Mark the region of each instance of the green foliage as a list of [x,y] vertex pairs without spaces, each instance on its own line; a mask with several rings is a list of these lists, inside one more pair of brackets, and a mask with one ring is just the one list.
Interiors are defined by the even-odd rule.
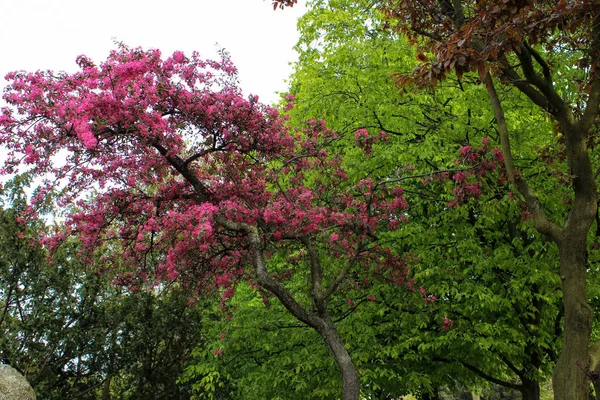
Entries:
[[[292,126],[306,119],[324,118],[330,128],[343,134],[335,150],[343,152],[345,164],[358,176],[368,175],[377,181],[401,180],[411,207],[406,214],[408,221],[400,233],[388,236],[399,253],[412,254],[415,260],[411,268],[415,281],[438,299],[434,304],[416,304],[383,288],[378,293],[377,321],[361,314],[361,325],[387,326],[365,341],[366,349],[383,357],[379,365],[362,369],[362,380],[390,375],[415,378],[407,386],[414,392],[428,392],[450,380],[461,385],[482,385],[481,378],[503,381],[508,385],[521,384],[526,380],[544,381],[551,371],[561,332],[554,327],[561,316],[556,247],[535,231],[518,198],[509,194],[511,187],[501,182],[499,174],[493,174],[484,179],[481,199],[450,208],[456,181],[439,179],[445,169],[452,178],[461,146],[479,146],[485,136],[498,143],[494,119],[484,89],[477,85],[477,78],[465,74],[460,82],[452,77],[439,84],[436,91],[402,92],[395,86],[393,74],[411,71],[417,62],[415,53],[404,39],[383,28],[385,22],[371,1],[310,1],[311,8],[299,23],[302,37],[298,45],[300,60],[291,81],[290,91],[295,97],[294,108],[288,111]],[[565,170],[564,159],[538,157],[539,153],[551,152],[548,135],[554,128],[545,115],[530,105],[515,91],[508,90],[500,93],[509,117],[518,166],[536,188],[555,188],[544,202],[553,218],[563,217],[562,203],[568,200],[568,188],[558,183]],[[354,143],[354,131],[365,127],[371,135],[383,130],[389,137],[388,141],[375,145],[368,157]],[[453,326],[447,331],[443,329],[444,317],[453,320]],[[360,345],[351,354],[360,361]],[[391,378],[385,389],[395,391]],[[549,163],[554,173],[546,174]]]
[[0,322],[4,333],[0,339],[0,355],[3,363],[7,363],[24,373],[36,391],[39,399],[97,399],[103,390],[120,399],[165,399],[190,398],[190,387],[176,384],[190,350],[200,344],[201,314],[200,307],[188,305],[190,294],[177,288],[145,288],[135,291],[114,285],[109,275],[99,274],[97,266],[84,263],[78,256],[78,244],[74,241],[66,243],[49,259],[45,249],[37,242],[45,225],[39,220],[26,221],[20,217],[26,206],[26,196],[20,186],[27,181],[22,177],[4,187],[4,208],[0,212],[0,303],[3,307]]
[[287,313],[277,300],[268,299],[264,304],[261,294],[244,284],[237,287],[235,296],[229,301],[227,316],[217,307],[205,311],[205,337],[209,344],[193,351],[194,361],[186,372],[186,379],[193,381],[197,399],[205,399],[265,399],[314,399],[318,398],[335,399],[339,394],[341,385],[334,361],[329,357],[320,337],[310,328],[301,324]]

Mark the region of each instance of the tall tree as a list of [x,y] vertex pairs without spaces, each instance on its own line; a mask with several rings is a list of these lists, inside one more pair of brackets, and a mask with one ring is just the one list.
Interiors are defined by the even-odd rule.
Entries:
[[[277,297],[291,314],[317,332],[336,361],[343,380],[342,399],[359,399],[359,384],[357,371],[329,312],[328,300],[352,273],[374,269],[400,283],[405,280],[406,268],[403,259],[377,243],[380,230],[392,229],[406,205],[402,192],[390,184],[375,193],[371,179],[349,180],[336,157],[330,156],[323,146],[337,137],[321,121],[310,121],[302,132],[289,133],[275,109],[261,105],[255,96],[245,100],[236,86],[236,70],[226,56],[220,61],[203,61],[197,54],[187,57],[180,51],[163,60],[159,51],[121,48],[98,66],[84,56],[79,58],[80,71],[72,74],[45,72],[9,74],[10,86],[4,98],[11,106],[0,115],[0,142],[10,149],[4,171],[11,174],[18,168],[29,168],[33,175],[51,174],[54,179],[45,182],[34,202],[54,192],[63,206],[75,202],[81,210],[71,210],[66,223],[69,230],[81,234],[83,250],[102,258],[107,265],[123,263],[137,269],[140,280],[153,273],[165,279],[196,282],[198,290],[217,285],[232,287],[237,280],[248,278]],[[268,268],[273,257],[285,258],[292,252],[300,252],[303,261],[298,268],[309,276],[304,297],[294,296]],[[64,238],[56,235],[46,240],[51,247]],[[92,201],[80,199],[93,189]],[[367,144],[377,138],[364,137]]]
[[[560,270],[565,316],[564,343],[553,377],[554,394],[557,399],[587,399],[589,388],[586,372],[593,313],[587,301],[586,281],[588,234],[597,212],[596,178],[590,157],[600,104],[600,68],[600,10],[595,1],[431,1],[416,3],[410,1],[386,2],[384,6],[397,27],[419,43],[422,49],[432,54],[431,61],[423,54],[423,64],[413,74],[399,77],[399,84],[411,82],[434,84],[455,70],[459,78],[467,71],[476,71],[487,90],[490,103],[495,115],[508,175],[532,213],[537,231],[552,239],[559,248]],[[494,76],[504,84],[514,86],[555,121],[558,147],[565,153],[556,156],[566,158],[573,199],[567,210],[568,215],[560,220],[552,217],[539,194],[543,188],[533,186],[515,166],[511,141],[510,121],[496,88]],[[556,56],[566,52],[570,53],[573,63],[568,66],[557,63]],[[570,84],[566,79],[580,82],[580,92],[567,90]]]

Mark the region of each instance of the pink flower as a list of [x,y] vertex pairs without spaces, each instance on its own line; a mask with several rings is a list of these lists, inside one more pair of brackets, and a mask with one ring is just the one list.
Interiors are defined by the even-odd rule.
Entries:
[[495,148],[492,150],[495,160],[496,158],[496,161],[502,164],[503,162],[504,164],[504,157],[502,151],[497,148]]
[[[96,66],[86,57],[77,58],[82,67],[74,74],[56,74],[41,72],[11,74],[5,99],[13,111],[0,110],[0,141],[14,157],[30,157],[32,174],[60,176],[66,184],[55,203],[63,207],[76,204],[78,211],[66,218],[65,238],[75,233],[81,236],[82,254],[110,247],[102,264],[121,263],[136,274],[119,276],[119,283],[140,286],[142,266],[150,246],[164,256],[151,279],[175,280],[194,285],[193,290],[216,289],[223,293],[221,307],[226,318],[231,318],[229,301],[234,293],[233,284],[253,277],[252,248],[239,228],[257,228],[258,241],[265,245],[264,258],[274,258],[270,240],[299,240],[301,235],[312,235],[321,239],[322,250],[346,263],[356,258],[360,248],[359,266],[391,278],[394,283],[411,286],[404,264],[383,247],[360,245],[377,237],[386,222],[395,227],[406,218],[399,210],[407,206],[400,187],[390,196],[369,178],[354,185],[343,170],[341,154],[327,153],[323,146],[338,136],[320,120],[313,120],[304,130],[292,131],[274,108],[259,103],[256,95],[246,99],[235,85],[236,70],[229,60],[209,61],[177,51],[164,61],[157,50],[120,48]],[[359,128],[355,138],[365,153],[386,134]],[[353,296],[373,302],[362,276]],[[295,274],[293,267],[272,277],[283,282]],[[55,249],[62,240],[57,233],[48,242]],[[0,171],[15,171],[15,166],[3,162]],[[18,220],[25,225],[33,215],[28,213]],[[91,187],[94,191],[93,199],[84,200]],[[285,97],[290,104],[296,99],[291,94]],[[190,142],[186,132],[198,135]],[[217,349],[214,356],[220,356],[223,350]]]
[[454,174],[452,179],[457,182],[463,182],[466,178],[466,176],[464,172],[460,171]]
[[231,279],[231,275],[227,273],[224,274],[215,276],[214,283],[218,286],[229,286]]
[[221,349],[215,349],[214,352],[214,357],[217,357],[222,355],[223,354],[223,350]]
[[358,142],[359,141],[365,140],[369,138],[369,135],[367,130],[363,128],[359,129],[358,129],[355,134],[355,138]]
[[179,275],[179,272],[178,272],[176,267],[174,266],[169,266],[167,270],[167,278],[171,281],[175,280]]
[[232,288],[231,288],[224,291],[222,296],[223,300],[226,300],[230,298],[235,294],[235,290]]
[[447,331],[451,327],[453,326],[453,321],[446,316],[444,318],[442,329]]
[[175,62],[180,64],[184,62],[185,61],[185,57],[183,52],[179,51],[175,51],[172,57]]

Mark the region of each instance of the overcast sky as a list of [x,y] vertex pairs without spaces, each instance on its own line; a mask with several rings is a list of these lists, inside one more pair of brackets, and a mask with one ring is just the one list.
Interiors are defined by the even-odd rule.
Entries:
[[142,0],[0,0],[0,14],[3,18],[0,29],[2,55],[0,59],[0,87],[5,85],[4,76],[8,71],[46,69],[75,71],[75,58],[82,53],[97,61],[104,60],[114,45],[115,40],[123,42],[131,47],[158,48],[167,56],[176,49],[188,53],[196,49],[205,58],[216,58],[217,45],[228,50],[240,72],[242,88],[245,94],[257,94],[263,102],[272,102],[278,98],[273,92],[286,90],[284,81],[292,71],[288,63],[297,59],[291,47],[297,42],[296,20],[304,11],[303,5],[274,12],[270,0],[172,0],[166,1]]

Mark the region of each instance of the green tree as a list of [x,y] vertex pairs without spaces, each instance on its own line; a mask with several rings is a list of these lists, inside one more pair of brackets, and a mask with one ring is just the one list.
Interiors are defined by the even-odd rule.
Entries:
[[[544,381],[555,361],[555,347],[561,334],[556,322],[561,316],[555,271],[557,254],[547,240],[534,231],[518,201],[509,198],[507,184],[497,184],[503,178],[498,174],[490,176],[479,201],[450,207],[448,203],[456,203],[455,186],[441,178],[446,169],[448,178],[459,178],[453,172],[459,148],[479,145],[483,137],[498,139],[493,112],[486,107],[486,91],[476,85],[476,80],[466,76],[460,81],[449,79],[440,84],[437,91],[397,93],[392,73],[412,70],[417,62],[414,52],[404,39],[384,28],[386,21],[372,2],[316,1],[300,21],[301,39],[298,45],[300,60],[291,79],[291,93],[295,95],[294,108],[289,111],[292,123],[306,119],[324,117],[332,129],[346,134],[346,164],[361,174],[370,174],[380,180],[407,179],[403,184],[412,205],[407,212],[409,222],[393,240],[403,244],[402,252],[412,251],[419,259],[412,269],[416,280],[439,299],[435,306],[429,307],[422,330],[414,327],[420,324],[410,318],[410,311],[392,314],[401,323],[387,335],[392,343],[415,343],[411,348],[394,347],[395,358],[404,353],[420,360],[411,367],[423,370],[423,362],[438,360],[427,370],[438,371],[440,362],[458,365],[480,377],[521,391],[526,398],[539,398],[539,383]],[[513,130],[528,128],[529,134],[518,137],[524,148],[517,155],[524,174],[535,176],[548,165],[536,158],[535,149],[550,145],[537,138],[552,128],[545,116],[513,92],[502,92],[503,100],[523,114],[526,109],[528,120],[513,118]],[[374,147],[368,163],[352,161],[360,149],[352,148],[354,131],[364,128],[385,131],[391,137],[385,145]],[[557,207],[569,198],[564,190],[555,191],[548,201]],[[439,327],[444,314],[456,320],[453,329],[445,333]],[[540,178],[535,181],[546,186],[556,186],[556,179]],[[557,175],[561,174],[561,165],[552,165]],[[426,180],[407,180],[412,175]],[[530,128],[532,119],[536,121],[536,130]]]
[[110,274],[101,275],[94,265],[82,261],[76,241],[66,243],[50,258],[38,241],[44,226],[42,221],[21,218],[27,207],[26,196],[21,187],[28,180],[20,178],[4,187],[3,207],[0,211],[0,301],[2,305],[0,324],[4,333],[0,339],[0,356],[3,362],[11,365],[24,373],[41,399],[111,399],[163,399],[190,398],[190,386],[177,384],[190,351],[201,342],[201,308],[189,305],[190,293],[174,287],[158,289],[150,287],[138,289],[114,284]]
[[[585,399],[588,394],[589,384],[588,347],[592,330],[593,312],[588,304],[587,273],[590,269],[587,245],[591,227],[597,214],[596,176],[592,151],[596,144],[597,120],[600,109],[600,84],[598,63],[600,51],[600,13],[596,1],[531,1],[511,0],[401,1],[392,0],[372,3],[385,10],[389,18],[389,25],[405,33],[418,48],[420,65],[410,74],[399,74],[397,81],[403,87],[413,84],[431,87],[456,75],[460,79],[467,77],[469,72],[476,72],[487,91],[489,108],[493,110],[509,178],[532,214],[538,232],[549,237],[558,246],[564,309],[564,342],[553,380],[555,396],[561,399]],[[561,208],[550,199],[556,186],[545,186],[525,175],[518,162],[518,154],[533,143],[519,143],[519,123],[526,123],[528,114],[504,101],[497,87],[498,82],[515,89],[554,124],[554,129],[548,129],[537,139],[546,141],[550,157],[561,163],[566,175],[563,185],[569,188],[569,200]],[[529,138],[538,127],[529,124],[522,128]],[[557,170],[549,164],[542,174],[553,174]],[[283,6],[286,2],[276,1]]]

